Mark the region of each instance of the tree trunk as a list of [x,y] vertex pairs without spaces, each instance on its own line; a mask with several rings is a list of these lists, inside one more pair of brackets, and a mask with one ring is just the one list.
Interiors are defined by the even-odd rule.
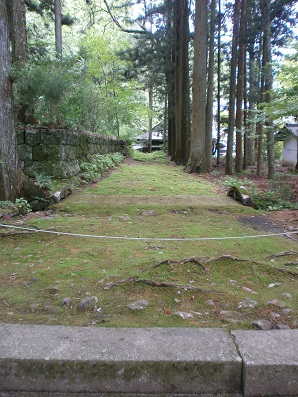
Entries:
[[218,51],[217,58],[217,112],[217,139],[216,143],[217,153],[217,165],[221,164],[220,163],[220,141],[221,123],[220,110],[221,102],[220,98],[221,92],[221,0],[218,0],[218,30],[217,51]]
[[192,127],[191,140],[190,155],[186,169],[186,172],[207,172],[208,168],[206,158],[205,137],[206,139],[206,88],[207,58],[207,21],[208,17],[207,8],[207,1],[203,0],[196,0],[194,43],[193,80],[193,91],[192,114]]
[[236,172],[241,173],[243,169],[243,133],[242,129],[243,125],[243,110],[244,88],[244,81],[246,45],[245,43],[246,21],[246,0],[242,0],[241,3],[240,33],[239,43],[238,66],[238,73],[236,103],[236,165],[235,163]]
[[233,150],[234,138],[235,116],[235,87],[236,79],[237,57],[237,50],[239,38],[239,31],[240,9],[240,0],[235,0],[233,22],[233,27],[232,50],[231,63],[230,74],[229,97],[229,114],[228,127],[227,148],[225,173],[230,176],[233,172]]
[[23,63],[27,62],[27,43],[26,26],[25,5],[24,0],[6,0],[7,10],[8,15],[9,27],[10,38],[12,49],[12,58],[13,62],[19,62]]
[[212,141],[213,119],[213,110],[214,88],[214,76],[215,54],[215,45],[214,41],[215,37],[216,13],[216,0],[211,0],[211,4],[210,27],[209,50],[208,78],[207,91],[207,96],[206,119],[206,138],[205,142],[206,148],[206,159],[208,170],[210,172],[212,165]]
[[56,55],[57,59],[61,59],[62,57],[62,26],[61,7],[61,1],[59,0],[54,0],[55,16],[55,43]]
[[10,58],[9,28],[6,4],[6,0],[0,0],[0,86],[0,200],[6,200],[14,202],[19,195],[21,190],[22,174],[18,166],[18,158],[16,137],[14,121],[12,94],[12,83],[9,75],[11,67]]
[[[265,84],[265,99],[266,103],[271,103],[271,93],[273,85],[272,69],[271,48],[271,29],[270,6],[270,0],[262,0],[261,3],[262,7],[263,27],[263,69]],[[268,172],[268,179],[273,179],[275,172],[274,149],[274,134],[273,125],[272,121],[268,120],[266,121],[267,131],[267,150]]]

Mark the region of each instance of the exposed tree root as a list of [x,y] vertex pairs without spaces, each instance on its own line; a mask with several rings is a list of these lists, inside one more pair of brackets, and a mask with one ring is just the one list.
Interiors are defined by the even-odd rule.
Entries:
[[[205,266],[214,262],[228,260],[242,262],[246,262],[252,265],[260,265],[264,265],[264,263],[247,259],[239,258],[234,257],[230,255],[223,255],[218,257],[213,257],[205,259],[200,259],[193,257],[186,258],[180,261],[178,260],[168,260],[170,259],[163,260],[151,266],[148,266],[138,271],[138,274],[142,274],[146,272],[157,268],[162,265],[167,265],[176,264],[183,265],[187,263],[193,263],[199,266],[206,273],[210,273],[210,267]],[[104,290],[108,290],[114,287],[125,284],[130,283],[142,283],[158,287],[165,287],[181,289],[188,290],[195,290],[204,292],[208,293],[212,293],[221,294],[221,292],[210,290],[204,289],[200,287],[191,285],[174,283],[167,281],[156,281],[152,279],[144,279],[140,278],[136,275],[120,280],[104,284],[103,283],[109,276],[104,277],[103,279],[97,282],[97,285],[101,283]],[[298,272],[273,266],[269,267],[275,270],[290,274],[295,277],[298,277]],[[272,256],[282,256],[295,254],[292,252],[283,252]]]
[[140,270],[139,273],[139,274],[144,273],[149,270],[151,270],[156,268],[164,264],[169,264],[167,265],[174,264],[178,264],[183,265],[186,263],[194,263],[198,265],[203,268],[204,272],[206,272],[208,273],[210,269],[205,266],[204,263],[206,261],[197,259],[194,257],[189,257],[191,258],[186,258],[181,261],[177,260],[165,260],[161,261],[156,264],[152,266],[149,266]]
[[180,289],[189,290],[202,291],[200,292],[212,293],[221,294],[221,292],[216,291],[212,290],[208,290],[195,286],[192,285],[178,284],[166,281],[162,282],[155,281],[151,279],[140,279],[137,277],[133,276],[126,279],[108,283],[103,286],[103,290],[108,290],[114,287],[125,284],[130,283],[142,283],[158,287],[166,287]]
[[280,257],[290,255],[297,255],[298,253],[298,252],[292,251],[286,251],[282,252],[270,255],[265,258],[269,258]]
[[289,274],[295,277],[298,277],[298,272],[295,272],[297,271],[281,268],[274,268],[277,270],[281,272]]

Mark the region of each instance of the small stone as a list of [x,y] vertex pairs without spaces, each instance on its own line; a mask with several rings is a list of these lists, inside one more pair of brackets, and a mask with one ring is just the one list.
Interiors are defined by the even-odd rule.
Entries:
[[194,317],[195,316],[191,313],[178,311],[174,313],[173,314],[173,315],[181,317],[183,319],[193,319]]
[[277,324],[276,325],[276,329],[281,330],[286,330],[291,329],[288,325],[279,323]]
[[286,304],[282,301],[276,299],[272,299],[274,300],[268,301],[267,300],[266,305],[272,305],[277,307],[284,308],[286,307]]
[[24,282],[25,287],[26,286],[30,286],[34,283],[38,281],[38,278],[34,277],[32,277],[31,280],[27,281]]
[[238,284],[236,280],[230,280],[230,283],[235,286]]
[[70,284],[69,282],[69,287],[72,288],[74,287],[74,283],[72,281]]
[[47,291],[51,294],[55,294],[59,292],[59,288],[56,286],[51,287],[47,288]]
[[272,311],[271,316],[275,318],[279,318],[280,316],[280,314],[275,312],[273,312]]
[[211,306],[215,305],[214,301],[211,299],[210,299],[206,301],[207,304]]
[[298,327],[298,320],[294,320],[293,322],[293,326]]
[[126,307],[132,310],[141,310],[146,308],[149,304],[150,303],[146,300],[141,300],[137,301],[127,304]]
[[269,321],[265,319],[260,319],[252,322],[253,325],[255,329],[261,330],[265,330],[264,331],[273,329],[273,324]]
[[281,285],[281,283],[272,283],[268,285],[268,288],[271,288]]
[[92,301],[92,298],[88,297],[87,297],[83,299],[82,299],[78,305],[77,308],[78,311],[86,311],[94,308],[94,305]]
[[70,306],[71,302],[72,301],[70,297],[67,297],[63,299],[62,302],[62,306]]
[[245,299],[240,302],[239,301],[238,307],[239,309],[250,308],[254,308],[258,303],[258,302],[248,298]]
[[292,309],[288,308],[284,308],[282,311],[282,313],[286,316],[290,316],[293,311]]
[[43,309],[49,313],[51,313],[52,314],[57,312],[57,308],[48,300],[46,300],[43,304]]
[[292,295],[289,293],[282,293],[281,296],[287,299],[292,299]]

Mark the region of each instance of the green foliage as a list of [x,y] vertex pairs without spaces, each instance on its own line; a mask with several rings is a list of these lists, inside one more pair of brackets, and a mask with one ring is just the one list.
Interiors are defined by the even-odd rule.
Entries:
[[148,161],[154,161],[160,163],[165,163],[169,160],[168,159],[166,155],[162,150],[158,150],[151,153],[145,153],[135,150],[132,157],[134,160],[139,161],[145,162]]
[[114,153],[105,155],[96,154],[89,157],[87,162],[83,162],[79,165],[82,172],[81,177],[83,182],[88,182],[97,180],[101,178],[101,176],[111,168],[119,164],[123,159],[123,155],[120,153]]
[[245,186],[247,189],[253,201],[253,205],[255,209],[260,210],[273,211],[271,210],[294,209],[298,209],[298,204],[291,202],[292,186],[290,179],[290,177],[286,179],[284,174],[279,174],[277,173],[274,178],[270,182],[270,187],[265,191],[260,191],[254,182],[244,178],[234,177],[227,176],[222,184],[228,187],[237,186]]
[[35,174],[34,177],[35,178],[34,183],[36,185],[43,189],[45,189],[51,191],[52,187],[52,178],[53,177],[42,174]]
[[22,198],[17,198],[15,202],[15,206],[16,206],[20,215],[25,215],[32,211],[30,205],[27,200],[21,197]]

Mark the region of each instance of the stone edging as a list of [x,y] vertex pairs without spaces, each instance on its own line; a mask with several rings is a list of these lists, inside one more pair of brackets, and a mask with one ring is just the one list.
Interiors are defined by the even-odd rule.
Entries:
[[68,395],[96,394],[96,397],[109,395],[142,396],[153,395],[188,396],[195,395],[214,396],[298,396],[298,330],[252,331],[232,331],[231,334],[222,329],[176,328],[90,328],[55,326],[0,324],[0,397],[22,396],[21,392],[36,396],[46,397],[61,393]]

